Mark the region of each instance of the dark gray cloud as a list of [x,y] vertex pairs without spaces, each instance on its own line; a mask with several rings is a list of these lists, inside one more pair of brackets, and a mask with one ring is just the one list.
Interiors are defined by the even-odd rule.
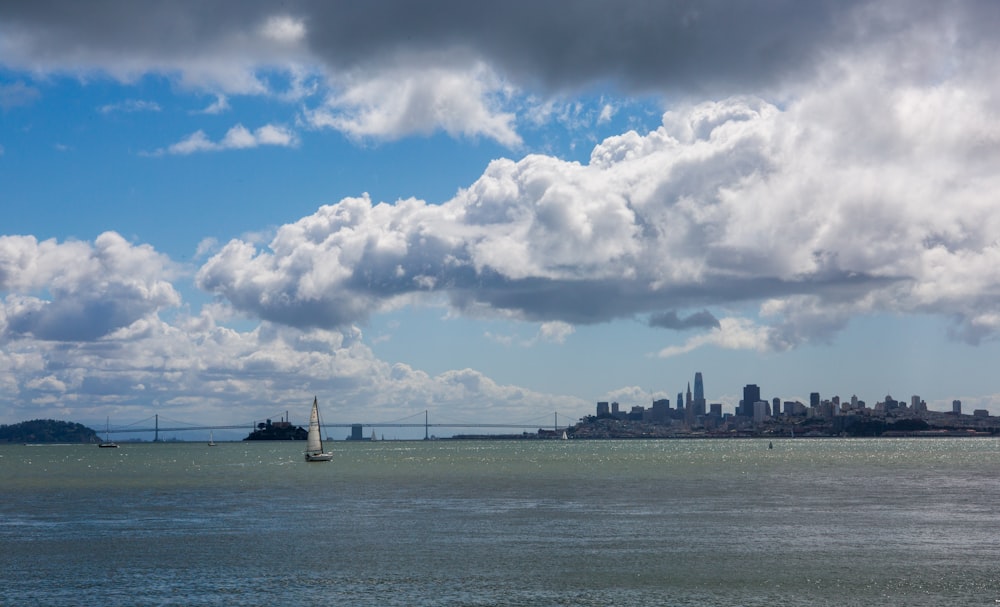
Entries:
[[885,38],[915,23],[957,25],[982,34],[993,32],[1000,16],[994,2],[874,2],[859,0],[759,0],[755,1],[693,0],[654,2],[635,0],[581,0],[569,3],[556,0],[497,2],[378,0],[367,2],[290,1],[286,2],[243,1],[140,3],[106,0],[85,3],[58,1],[13,1],[0,4],[0,27],[24,59],[40,65],[116,62],[127,57],[135,70],[145,62],[162,67],[206,60],[207,55],[234,53],[259,64],[274,66],[298,56],[282,44],[269,45],[251,36],[267,18],[284,14],[305,24],[302,48],[333,71],[348,71],[403,64],[464,64],[482,60],[519,84],[556,89],[613,81],[630,90],[712,92],[716,94],[759,90],[811,72],[825,55],[862,44],[882,44]]
[[310,30],[309,45],[330,64],[346,68],[389,57],[396,60],[415,52],[419,58],[454,52],[453,57],[481,57],[515,80],[559,89],[613,80],[634,89],[727,89],[768,84],[811,65],[825,46],[844,43],[851,33],[845,30],[840,16],[851,11],[856,2],[773,0],[758,2],[696,1],[654,2],[604,0],[480,3],[455,0],[415,3],[401,0],[368,3],[319,3],[308,8]]
[[675,309],[670,311],[655,313],[649,316],[648,322],[649,326],[674,330],[684,330],[706,328],[720,328],[719,320],[708,310],[702,310],[681,318]]

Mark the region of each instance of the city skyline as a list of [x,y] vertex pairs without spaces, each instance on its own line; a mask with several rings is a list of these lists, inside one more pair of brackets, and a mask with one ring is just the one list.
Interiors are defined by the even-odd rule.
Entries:
[[527,420],[556,411],[573,420],[592,413],[594,400],[642,404],[683,394],[734,410],[748,382],[805,403],[812,392],[867,400],[920,394],[934,410],[947,410],[953,400],[1000,415],[995,361],[1000,360],[1000,215],[996,214],[1000,147],[999,9],[990,3],[853,0],[836,3],[594,1],[572,8],[555,1],[475,6],[443,0],[420,4],[380,0],[357,6],[303,1],[172,3],[149,10],[132,3],[14,2],[0,6],[0,424],[44,417],[98,424],[163,415],[212,423],[304,410],[316,394],[330,419],[399,419],[422,411],[456,420]]
[[[752,404],[760,402],[766,403],[768,411],[772,411],[773,403],[778,402],[783,413],[785,404],[796,403],[808,408],[814,408],[826,403],[837,405],[848,403],[854,407],[873,408],[877,405],[892,402],[910,403],[909,407],[915,409],[919,406],[925,411],[952,412],[963,413],[961,399],[954,399],[938,410],[931,408],[925,399],[918,394],[907,394],[904,398],[887,393],[872,399],[861,397],[854,392],[847,396],[839,394],[824,394],[814,391],[809,393],[807,398],[783,396],[780,392],[769,394],[757,384],[751,382],[741,387],[742,397],[734,403],[729,399],[714,399],[705,397],[703,372],[697,370],[694,374],[694,392],[691,388],[692,384],[688,382],[686,392],[678,392],[675,399],[664,397],[655,399],[650,403],[622,403],[615,401],[599,400],[597,411],[599,415],[603,408],[620,407],[623,413],[634,407],[642,407],[664,403],[667,408],[685,411],[694,410],[697,415],[705,415],[710,405],[720,405],[721,412],[725,415],[742,415],[739,408],[746,403]],[[752,409],[748,409],[745,414],[752,417]],[[967,407],[966,413],[973,411]]]

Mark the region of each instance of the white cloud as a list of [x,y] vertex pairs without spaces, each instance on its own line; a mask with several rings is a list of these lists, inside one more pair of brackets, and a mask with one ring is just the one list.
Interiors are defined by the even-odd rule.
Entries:
[[7,341],[0,351],[0,403],[15,420],[36,417],[57,406],[61,416],[84,419],[110,414],[121,419],[148,415],[148,405],[168,408],[173,419],[197,419],[209,424],[259,421],[291,409],[293,419],[305,420],[306,407],[314,394],[327,403],[327,420],[355,421],[396,419],[429,411],[433,421],[470,420],[500,422],[538,417],[538,411],[559,411],[570,419],[581,416],[589,407],[579,399],[541,393],[497,383],[473,369],[450,371],[433,376],[403,364],[391,365],[374,357],[357,329],[300,331],[265,323],[244,332],[219,325],[213,307],[207,307],[196,317],[179,317],[175,325],[152,317],[145,319],[143,331],[121,331],[116,337],[69,346],[23,338]]
[[215,101],[198,113],[210,115],[217,115],[228,111],[231,109],[227,97],[221,94],[217,94]]
[[560,344],[564,343],[567,338],[575,332],[575,328],[568,323],[557,321],[550,321],[542,324],[539,330],[539,338],[545,341]]
[[306,26],[304,20],[286,15],[278,15],[267,18],[265,22],[261,28],[261,32],[265,38],[270,39],[281,44],[296,44],[301,42],[305,39],[306,33]]
[[185,155],[201,152],[213,152],[236,149],[248,149],[268,145],[283,147],[294,147],[298,145],[298,137],[294,132],[284,127],[268,124],[251,131],[241,124],[237,124],[229,130],[221,140],[216,142],[209,139],[204,131],[197,131],[181,141],[170,146],[164,150],[158,150],[154,155],[166,153],[178,155]]
[[179,305],[179,297],[169,280],[177,274],[172,263],[147,245],[132,245],[115,233],[109,231],[99,236],[94,243],[41,241],[29,236],[0,236],[0,291],[9,293],[0,306],[0,342],[28,338],[52,341],[93,341],[141,321],[162,309]]
[[721,318],[720,327],[690,338],[682,345],[668,347],[659,351],[658,356],[662,358],[666,358],[688,353],[696,349],[706,346],[713,346],[725,349],[768,351],[772,346],[772,328],[755,325],[752,321],[742,318]]
[[408,68],[369,73],[344,81],[343,91],[330,97],[323,107],[306,112],[306,119],[314,128],[332,128],[356,139],[380,139],[393,140],[416,134],[425,135],[441,130],[454,137],[486,137],[509,147],[520,145],[521,139],[514,127],[514,115],[500,109],[502,99],[510,94],[504,83],[485,65],[479,65],[470,70],[458,70],[437,68],[417,69]]
[[112,104],[107,104],[99,108],[99,111],[104,114],[116,113],[157,112],[161,111],[159,104],[153,101],[129,99],[124,101]]
[[571,324],[559,321],[544,322],[539,326],[536,333],[529,338],[520,337],[514,334],[500,334],[492,332],[485,332],[484,336],[488,339],[505,346],[517,345],[526,348],[530,348],[542,343],[563,344],[569,336],[575,333],[575,328]]

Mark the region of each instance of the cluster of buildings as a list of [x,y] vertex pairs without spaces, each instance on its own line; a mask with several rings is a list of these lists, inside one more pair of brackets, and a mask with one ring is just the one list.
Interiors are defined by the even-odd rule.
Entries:
[[890,396],[870,407],[856,396],[844,401],[838,396],[823,400],[818,392],[811,393],[809,403],[763,398],[758,384],[747,384],[743,389],[743,397],[732,414],[722,412],[723,403],[708,403],[705,398],[703,374],[696,372],[693,388],[689,382],[686,392],[677,393],[676,407],[667,399],[654,400],[650,407],[634,406],[626,410],[617,402],[598,401],[595,416],[584,420],[576,427],[578,437],[599,437],[611,435],[662,437],[697,434],[730,436],[735,433],[746,435],[888,435],[901,434],[912,435],[957,432],[997,433],[1000,429],[1000,419],[990,416],[986,409],[978,409],[969,414],[963,414],[961,401],[953,401],[952,410],[947,412],[929,411],[926,402],[914,394],[909,402],[896,400]]

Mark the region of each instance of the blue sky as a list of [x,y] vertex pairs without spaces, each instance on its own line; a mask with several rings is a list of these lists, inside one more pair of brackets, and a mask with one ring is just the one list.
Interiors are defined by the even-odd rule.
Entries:
[[745,383],[758,383],[766,396],[807,400],[809,392],[866,399],[923,397],[932,409],[948,410],[952,399],[1000,414],[995,372],[1000,306],[998,69],[995,62],[1000,9],[988,2],[695,2],[479,3],[379,1],[356,6],[322,2],[171,3],[148,11],[132,3],[7,2],[0,10],[0,424],[42,417],[101,424],[106,417],[125,423],[153,415],[216,424],[257,420],[289,410],[301,418],[316,394],[329,422],[389,421],[429,411],[437,421],[548,423],[555,411],[566,421],[591,413],[597,400],[617,400],[627,407],[674,396],[701,370],[708,399],[731,411]]

